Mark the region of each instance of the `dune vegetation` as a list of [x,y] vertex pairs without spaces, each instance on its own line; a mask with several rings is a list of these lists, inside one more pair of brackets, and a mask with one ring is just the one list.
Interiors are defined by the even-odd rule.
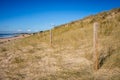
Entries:
[[[120,32],[120,8],[119,8],[104,12],[98,14],[89,16],[83,19],[82,19],[65,24],[52,28],[52,45],[50,42],[50,30],[42,31],[28,37],[16,40],[14,40],[1,44],[0,45],[0,80],[120,80],[120,36],[119,38]],[[99,23],[98,34],[98,42],[99,64],[99,68],[96,72],[93,67],[94,65],[93,41],[93,25],[94,21]]]

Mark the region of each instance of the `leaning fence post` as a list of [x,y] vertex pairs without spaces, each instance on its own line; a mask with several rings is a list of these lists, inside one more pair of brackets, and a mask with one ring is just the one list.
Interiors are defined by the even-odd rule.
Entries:
[[93,25],[93,42],[94,54],[93,53],[94,57],[94,70],[98,70],[99,68],[99,59],[98,46],[98,29],[99,25],[96,21]]

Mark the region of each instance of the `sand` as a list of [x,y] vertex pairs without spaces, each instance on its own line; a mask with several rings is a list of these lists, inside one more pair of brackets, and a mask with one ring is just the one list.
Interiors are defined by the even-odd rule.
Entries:
[[25,34],[26,35],[21,34],[21,35],[13,37],[7,38],[0,38],[0,44],[13,40],[15,40],[23,38],[30,36],[31,35]]

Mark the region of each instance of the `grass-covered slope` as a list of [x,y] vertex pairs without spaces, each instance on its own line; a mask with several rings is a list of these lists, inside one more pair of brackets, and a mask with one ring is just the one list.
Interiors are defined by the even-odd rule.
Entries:
[[[50,31],[44,31],[28,37],[26,38],[21,39],[8,42],[0,45],[0,80],[119,80],[120,78],[120,36],[119,38],[120,30],[120,8],[116,9],[114,9],[110,11],[100,13],[96,15],[89,16],[83,19],[71,22],[70,23],[58,26],[52,29],[53,38],[52,41],[52,47],[50,44]],[[94,71],[93,67],[94,63],[93,64],[94,59],[93,46],[93,25],[94,21],[99,23],[98,34],[98,52],[100,56],[99,58],[99,62],[100,68],[98,71]]]

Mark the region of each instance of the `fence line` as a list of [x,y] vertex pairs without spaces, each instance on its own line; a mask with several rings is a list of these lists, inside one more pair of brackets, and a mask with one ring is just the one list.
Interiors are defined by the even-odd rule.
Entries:
[[[120,30],[114,31],[113,30],[109,31],[99,31],[99,29],[102,30],[99,28],[100,26],[97,22],[93,24],[93,38],[94,39],[90,38],[86,39],[88,38],[81,40],[78,41],[83,42],[90,40],[88,41],[92,41],[93,39],[93,48],[94,52],[93,50],[94,56],[93,54],[94,58],[94,70],[98,70],[100,68],[99,65],[99,57],[100,53],[98,51],[99,45],[98,45],[100,41],[101,40],[106,40],[107,39],[108,41],[110,37],[111,38],[112,38],[111,34],[110,36],[106,35],[108,36],[102,36],[102,37],[98,34],[103,33],[111,32],[109,33],[113,34],[111,33],[116,33],[120,32]],[[53,37],[52,28],[50,31],[50,44],[52,47],[53,41],[52,42],[53,38],[52,40]],[[109,42],[113,43],[117,43],[120,42],[120,40],[116,41],[113,41],[110,39],[111,41]],[[85,29],[81,30],[82,31],[88,32],[86,31],[88,30],[83,30]],[[103,37],[106,38],[104,39],[99,39]],[[89,34],[88,33],[88,35],[89,35]]]

